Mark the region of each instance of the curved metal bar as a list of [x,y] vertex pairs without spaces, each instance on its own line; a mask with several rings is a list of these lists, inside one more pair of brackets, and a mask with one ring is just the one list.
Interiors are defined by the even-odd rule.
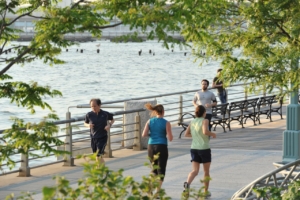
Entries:
[[[246,186],[237,191],[231,198],[231,200],[237,200],[241,199],[246,200],[258,199],[253,191],[253,188],[258,187],[265,187],[269,186],[286,189],[291,182],[295,180],[299,179],[300,173],[300,158],[299,160],[286,164],[271,172],[266,174],[255,180]],[[282,164],[278,164],[274,163],[275,166],[279,166]]]

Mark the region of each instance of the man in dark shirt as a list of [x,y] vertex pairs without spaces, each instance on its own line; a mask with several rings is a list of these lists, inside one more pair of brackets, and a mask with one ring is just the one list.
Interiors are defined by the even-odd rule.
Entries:
[[213,81],[212,88],[216,88],[218,92],[219,100],[220,98],[221,103],[226,103],[227,101],[227,96],[225,88],[223,86],[223,81],[219,79],[221,71],[222,71],[222,69],[218,69],[217,71],[217,75],[218,76],[214,77]]
[[92,111],[87,113],[85,117],[84,126],[90,128],[91,144],[92,149],[93,153],[97,153],[97,161],[101,164],[105,164],[105,162],[102,156],[104,154],[105,146],[106,146],[108,137],[107,132],[111,127],[114,122],[113,116],[112,114],[101,109],[100,110],[101,104],[101,100],[99,99],[91,99],[90,101],[90,105],[92,109]]

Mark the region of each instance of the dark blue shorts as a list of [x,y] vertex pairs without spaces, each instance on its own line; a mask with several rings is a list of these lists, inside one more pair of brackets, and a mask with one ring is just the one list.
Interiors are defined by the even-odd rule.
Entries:
[[99,152],[97,154],[98,157],[104,154],[104,152],[107,142],[107,138],[109,137],[105,136],[107,137],[99,138],[91,138],[91,146],[93,153]]
[[192,149],[190,150],[191,154],[191,162],[205,163],[211,162],[211,149],[200,150],[196,149]]

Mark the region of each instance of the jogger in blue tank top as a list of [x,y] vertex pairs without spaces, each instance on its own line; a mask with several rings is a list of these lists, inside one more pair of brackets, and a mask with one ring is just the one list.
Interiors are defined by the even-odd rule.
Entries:
[[[149,137],[148,144],[148,155],[150,159],[152,165],[158,166],[159,168],[152,171],[155,175],[162,175],[160,184],[157,189],[157,193],[160,189],[165,176],[166,169],[168,157],[168,149],[167,147],[168,143],[167,139],[172,142],[173,138],[172,131],[170,122],[164,119],[164,107],[160,104],[153,106],[149,103],[144,106],[149,110],[153,112],[151,112],[152,119],[148,120],[146,124],[143,132],[142,137]],[[158,159],[154,160],[154,155],[159,154]]]

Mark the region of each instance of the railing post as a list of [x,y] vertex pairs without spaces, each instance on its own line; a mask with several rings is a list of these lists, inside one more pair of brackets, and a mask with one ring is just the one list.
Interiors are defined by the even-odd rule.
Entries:
[[[65,154],[64,159],[65,160],[63,166],[74,166],[74,159],[72,155],[72,127],[70,122],[68,123],[66,123],[66,130],[65,147],[65,151],[69,152],[69,154]],[[66,114],[66,120],[70,120],[71,118],[71,113],[68,111]]]
[[178,124],[182,123],[182,118],[181,117],[183,114],[183,98],[181,94],[179,97],[179,111]]
[[[104,153],[103,157],[108,158],[112,158],[111,142],[110,133],[110,128],[107,132],[108,137],[107,142],[107,144],[105,148],[105,155]],[[109,121],[107,121],[107,124],[109,124]]]
[[20,170],[19,173],[19,177],[27,177],[31,176],[30,171],[28,156],[28,153],[27,155],[22,153],[21,156],[21,165],[19,169]]
[[[122,123],[122,132],[123,132],[122,136],[123,140],[121,142],[121,146],[124,147],[125,146],[124,143],[125,136],[124,131],[125,133],[125,127],[124,129],[125,125],[124,127],[125,121],[125,114],[123,114]],[[125,111],[125,105],[123,105],[123,111]]]
[[142,136],[141,129],[141,125],[140,116],[138,112],[137,111],[137,115],[135,117],[135,132],[134,137],[135,137],[133,145],[133,150],[135,151],[139,151],[143,149],[143,148],[141,144],[141,134]]

